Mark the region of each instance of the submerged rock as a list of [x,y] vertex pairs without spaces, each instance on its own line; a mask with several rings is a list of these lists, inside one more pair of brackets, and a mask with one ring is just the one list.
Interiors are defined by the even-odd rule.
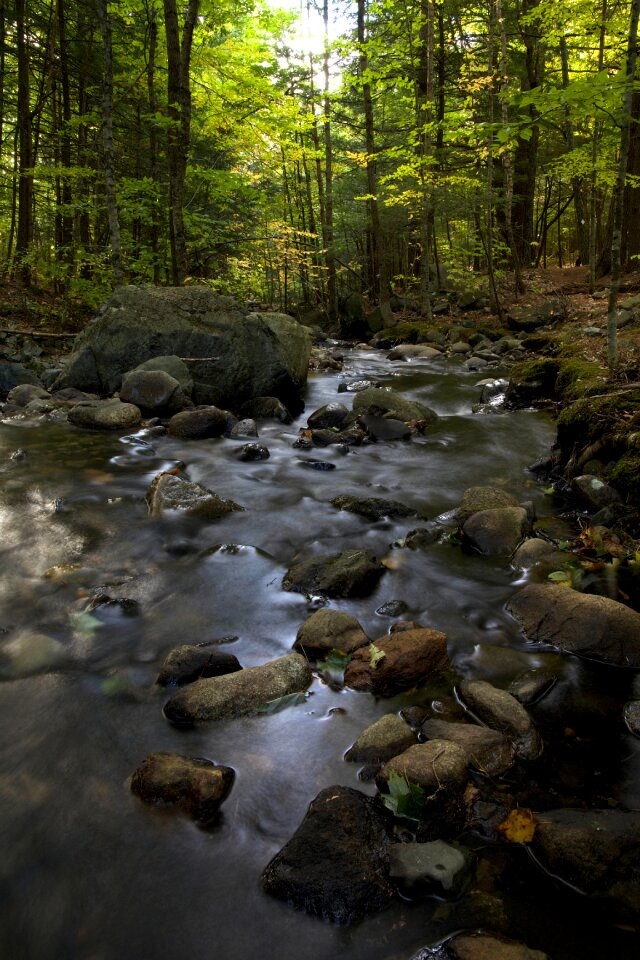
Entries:
[[548,585],[528,585],[516,593],[505,607],[520,624],[527,639],[531,641],[546,643],[567,652],[621,666],[635,668],[640,668],[640,614],[618,602],[605,597],[579,593],[567,587]]
[[374,497],[362,498],[350,495],[339,495],[330,501],[332,505],[338,509],[357,514],[373,522],[377,521],[385,517],[394,519],[417,515],[417,511],[398,501]]
[[311,682],[312,676],[307,660],[298,653],[292,653],[269,662],[226,675],[197,680],[168,701],[164,709],[165,717],[179,725],[189,725],[195,722],[225,719],[254,714],[267,704],[294,693],[304,692]]
[[0,653],[0,679],[14,679],[34,674],[48,672],[65,665],[68,659],[68,651],[60,641],[48,635],[30,629],[24,628],[11,636],[9,640],[3,643]]
[[428,628],[409,628],[386,635],[376,640],[374,644],[356,650],[345,672],[345,684],[353,689],[370,692],[378,696],[392,696],[401,691],[412,688],[448,666],[447,637],[444,633]]
[[184,644],[174,649],[166,657],[156,681],[158,685],[167,686],[182,685],[203,678],[222,675],[239,671],[242,667],[234,655],[223,651],[209,649],[205,646],[188,645]]
[[417,737],[405,720],[397,714],[389,713],[380,718],[364,730],[345,754],[345,760],[353,762],[368,763],[384,762],[401,753],[417,742]]
[[236,776],[232,768],[215,764],[205,759],[188,757],[166,752],[157,752],[147,756],[133,774],[131,781],[131,791],[148,804],[171,806],[180,810],[196,821],[209,822],[215,818],[221,805],[231,791]]
[[79,402],[69,409],[68,418],[69,422],[77,426],[88,428],[104,430],[123,430],[136,426],[141,422],[142,416],[139,408],[131,403],[124,403],[118,399],[112,398],[104,400],[85,400]]
[[415,842],[395,843],[390,847],[390,876],[401,882],[401,886],[408,895],[415,897],[416,893],[447,898],[457,898],[463,893],[471,878],[474,859],[470,853],[441,840],[435,840],[424,843]]
[[151,517],[160,517],[171,511],[208,522],[213,522],[235,511],[244,511],[243,507],[231,500],[221,498],[200,484],[183,479],[168,472],[157,474],[145,495]]
[[591,897],[601,898],[608,902],[621,917],[636,921],[640,912],[640,813],[614,810],[559,809],[536,814],[536,828],[531,848],[542,867],[558,880]]
[[422,725],[421,733],[430,740],[435,739],[447,740],[457,744],[465,751],[470,766],[487,776],[492,777],[500,776],[514,764],[514,749],[508,738],[497,730],[466,723],[455,723],[433,718]]
[[353,789],[341,786],[332,786],[320,792],[310,805],[304,819],[295,834],[264,870],[262,880],[265,891],[295,907],[326,920],[345,925],[354,923],[386,906],[395,894],[388,878],[388,839],[383,814],[375,800]]
[[330,597],[356,597],[365,596],[371,592],[385,571],[385,567],[367,550],[348,550],[328,557],[317,557],[295,563],[286,573],[283,579],[283,590],[301,593],[320,593]]
[[535,759],[541,754],[543,747],[541,738],[525,708],[510,694],[485,681],[462,681],[458,689],[463,704],[472,714],[489,727],[502,733],[510,739],[519,758],[531,760]]
[[352,654],[357,648],[369,643],[369,639],[356,618],[348,613],[327,608],[323,608],[316,611],[302,624],[297,633],[294,649],[313,660],[322,659],[335,650],[347,655]]

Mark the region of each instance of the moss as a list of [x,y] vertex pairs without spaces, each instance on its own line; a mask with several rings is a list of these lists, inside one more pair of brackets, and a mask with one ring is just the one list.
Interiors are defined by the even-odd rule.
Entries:
[[583,449],[596,440],[601,438],[607,441],[610,447],[621,444],[623,436],[633,428],[634,418],[627,416],[640,410],[640,390],[634,392],[609,394],[605,396],[583,397],[563,409],[557,420],[558,431],[557,435],[560,452],[561,462],[566,463],[575,448]]
[[586,395],[592,395],[604,389],[605,371],[598,364],[575,358],[561,360],[555,384],[555,393],[562,400],[566,402],[578,399]]
[[544,354],[550,357],[556,357],[561,349],[561,345],[556,335],[552,334],[536,332],[525,337],[522,341],[523,347],[528,351]]
[[533,360],[517,363],[512,367],[509,385],[506,396],[506,401],[509,406],[516,407],[528,406],[536,401],[548,399],[554,396],[555,381],[558,373],[558,365],[555,360],[547,358]]
[[613,469],[610,476],[611,483],[618,489],[623,496],[636,502],[640,502],[640,454],[636,452],[630,452],[620,458]]

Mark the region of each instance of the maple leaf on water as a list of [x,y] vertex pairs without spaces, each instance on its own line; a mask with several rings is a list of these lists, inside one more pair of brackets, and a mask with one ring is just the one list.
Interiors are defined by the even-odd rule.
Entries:
[[536,825],[534,813],[530,809],[524,808],[518,808],[511,811],[497,829],[507,841],[514,843],[529,843],[533,838],[535,833]]

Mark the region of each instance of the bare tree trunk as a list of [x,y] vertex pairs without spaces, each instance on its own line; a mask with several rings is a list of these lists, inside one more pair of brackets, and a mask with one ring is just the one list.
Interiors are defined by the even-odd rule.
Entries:
[[108,0],[95,0],[101,28],[103,45],[103,82],[102,121],[104,173],[107,203],[107,208],[111,245],[111,259],[114,282],[117,287],[123,284],[123,273],[120,232],[115,181],[115,175],[113,141],[113,60],[111,22],[108,7]]
[[327,271],[327,313],[330,320],[335,320],[337,316],[337,284],[334,242],[333,203],[333,153],[331,129],[331,108],[329,58],[329,0],[324,0],[323,11],[325,46],[323,58],[324,88],[324,101],[323,106],[324,128],[325,166],[325,212],[326,234],[326,250],[325,259]]
[[[520,256],[515,240],[513,228],[513,160],[510,150],[504,152],[503,165],[505,182],[504,187],[504,206],[505,230],[514,272],[514,282],[516,297],[525,291],[525,287],[522,276]],[[505,24],[502,9],[502,0],[496,0],[496,18],[500,35],[500,92],[502,125],[505,131],[509,124],[509,115],[507,89],[509,73],[507,40]]]
[[31,270],[26,258],[29,253],[33,235],[33,149],[31,119],[29,47],[27,33],[26,5],[24,0],[15,0],[18,66],[18,90],[17,113],[18,145],[18,206],[15,254],[19,264],[20,274],[23,282],[28,286],[31,278]]
[[[601,124],[596,117],[594,124],[591,157],[592,167],[589,212],[589,287],[592,294],[595,290],[597,259],[597,244],[599,205],[597,201],[597,177],[596,168],[599,144]],[[602,0],[599,39],[598,72],[603,70],[606,23],[608,16],[607,0]]]
[[616,369],[618,361],[617,340],[617,299],[620,283],[621,261],[621,249],[625,180],[629,155],[630,127],[637,54],[638,21],[640,13],[640,0],[631,0],[630,24],[626,60],[626,72],[622,114],[620,125],[620,141],[619,160],[613,199],[613,222],[611,252],[611,274],[608,304],[608,363],[611,370]]
[[[588,262],[589,252],[589,245],[588,226],[584,205],[581,178],[573,177],[571,181],[573,193],[578,237],[579,256],[582,264]],[[562,75],[562,84],[565,89],[569,84],[569,71],[567,46],[565,37],[561,37],[559,47]],[[573,151],[575,147],[574,129],[570,117],[570,111],[567,105],[565,112],[564,137],[569,151]]]

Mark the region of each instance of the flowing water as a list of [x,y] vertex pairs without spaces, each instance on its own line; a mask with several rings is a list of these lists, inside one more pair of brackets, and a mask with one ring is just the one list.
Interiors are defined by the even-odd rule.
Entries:
[[[267,715],[176,730],[161,714],[168,693],[153,684],[164,655],[175,645],[219,639],[247,667],[286,654],[316,601],[281,590],[282,576],[294,558],[362,546],[385,558],[390,568],[371,597],[331,603],[355,615],[373,639],[386,633],[392,620],[375,612],[390,599],[407,603],[406,617],[447,632],[454,671],[504,686],[521,671],[547,665],[560,679],[535,715],[543,730],[566,711],[565,724],[588,732],[535,771],[535,787],[518,773],[505,780],[505,795],[558,806],[579,795],[639,806],[639,742],[618,732],[611,746],[612,715],[628,695],[629,676],[526,645],[503,607],[518,584],[506,561],[471,555],[444,541],[413,550],[395,546],[420,520],[370,522],[329,505],[337,493],[398,499],[433,519],[456,507],[466,486],[497,485],[548,513],[547,497],[525,467],[550,449],[555,429],[545,413],[473,414],[479,376],[455,366],[422,362],[394,365],[375,352],[348,352],[344,372],[311,376],[306,399],[307,413],[336,398],[340,379],[373,378],[438,411],[438,425],[409,442],[371,444],[340,453],[335,446],[310,452],[292,447],[305,416],[288,427],[269,420],[259,427],[271,459],[255,463],[238,462],[239,441],[104,435],[57,423],[7,420],[0,429],[1,644],[13,651],[13,666],[0,685],[0,722],[4,731],[0,775],[0,959],[5,960],[206,960],[290,960],[408,960],[416,950],[461,927],[483,925],[482,912],[468,919],[468,905],[400,902],[351,929],[338,929],[263,895],[258,880],[265,865],[295,831],[313,797],[326,785],[343,784],[374,793],[342,755],[363,728],[387,711],[452,695],[437,685],[387,701],[330,686],[317,677],[304,703]],[[495,853],[477,842],[485,890],[503,898],[510,933],[552,953],[554,960],[631,955],[630,934],[612,927],[582,900],[543,877],[519,848]],[[237,781],[215,829],[204,831],[186,819],[142,805],[130,792],[127,780],[144,756],[159,749],[203,757],[234,767]],[[213,525],[149,519],[144,494],[155,473],[184,461],[188,477],[247,508]],[[49,637],[37,661],[14,653],[23,630]],[[115,604],[87,614],[87,601],[97,592],[138,602],[139,609]],[[335,470],[309,470],[308,459],[330,461]]]

